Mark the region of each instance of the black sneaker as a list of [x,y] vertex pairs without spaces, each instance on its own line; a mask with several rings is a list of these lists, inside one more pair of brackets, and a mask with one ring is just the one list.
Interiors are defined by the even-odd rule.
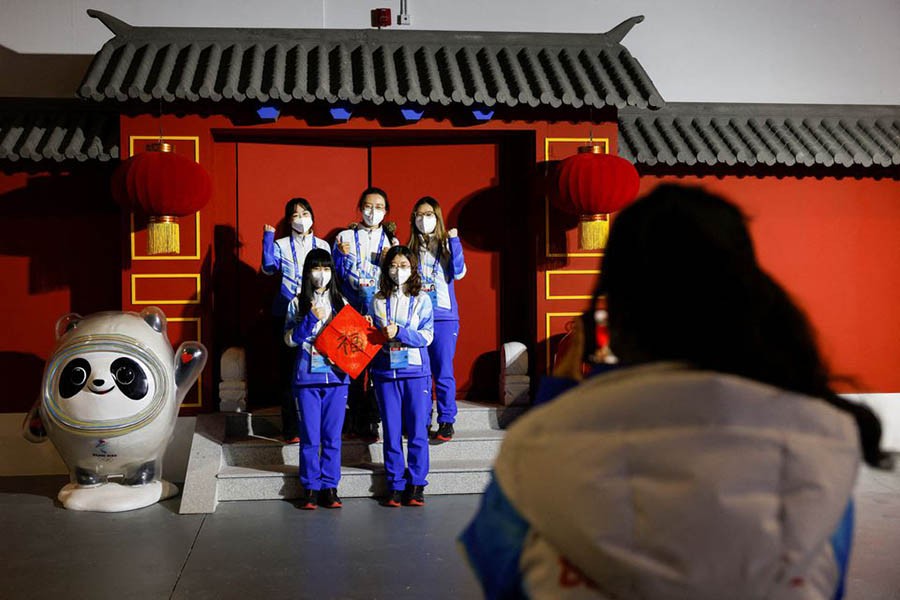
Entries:
[[382,505],[388,507],[400,507],[402,500],[402,495],[401,491],[397,490],[391,490],[382,502]]
[[297,507],[303,510],[315,510],[317,502],[317,490],[308,490],[304,489],[299,496]]
[[452,423],[439,423],[438,428],[435,434],[434,438],[441,442],[445,442],[449,441],[453,438],[454,432],[454,428]]
[[327,508],[342,508],[342,502],[337,493],[336,488],[323,488],[318,495],[318,505]]
[[407,506],[424,506],[425,502],[424,495],[424,486],[412,485],[414,486],[408,486],[405,491],[403,500],[403,504]]

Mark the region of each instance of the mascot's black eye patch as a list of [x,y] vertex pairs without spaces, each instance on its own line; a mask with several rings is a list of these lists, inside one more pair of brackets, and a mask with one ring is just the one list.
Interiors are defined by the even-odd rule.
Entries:
[[124,395],[133,400],[139,400],[145,397],[148,391],[148,386],[147,377],[144,371],[139,364],[130,358],[121,357],[112,362],[110,369],[117,386]]
[[75,358],[66,365],[59,378],[59,391],[62,398],[70,398],[79,392],[87,382],[91,372],[91,365],[85,358]]

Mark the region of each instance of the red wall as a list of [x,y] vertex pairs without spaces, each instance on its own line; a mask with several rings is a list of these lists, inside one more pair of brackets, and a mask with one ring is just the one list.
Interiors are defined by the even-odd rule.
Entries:
[[[0,403],[0,411],[25,411],[37,394],[43,362],[52,347],[52,323],[65,312],[131,308],[131,297],[191,300],[195,290],[186,276],[200,276],[199,303],[170,302],[163,307],[174,320],[172,337],[200,338],[211,347],[211,363],[203,373],[203,396],[187,400],[199,411],[215,408],[216,364],[222,349],[241,340],[265,307],[265,279],[257,274],[261,223],[278,221],[288,196],[307,195],[316,207],[319,236],[326,236],[355,218],[354,204],[360,187],[369,182],[387,187],[403,241],[408,233],[406,218],[412,202],[421,194],[434,194],[449,207],[449,224],[459,225],[471,272],[459,286],[464,322],[459,354],[465,364],[502,341],[519,340],[531,344],[533,370],[539,374],[571,315],[583,310],[598,268],[598,254],[578,252],[574,226],[550,208],[532,180],[533,169],[571,154],[587,132],[579,121],[497,120],[476,126],[428,116],[414,125],[381,124],[375,116],[355,116],[347,123],[329,125],[289,115],[272,124],[247,124],[219,115],[163,116],[163,120],[142,114],[121,119],[123,156],[134,138],[157,136],[161,125],[168,136],[191,138],[175,142],[179,149],[196,155],[214,178],[214,200],[202,212],[199,245],[188,222],[182,229],[185,255],[198,247],[197,259],[131,260],[127,223],[107,195],[108,178],[114,165],[77,165],[73,171],[31,172],[19,163],[0,176],[0,274],[5,284],[0,306],[6,318],[0,332],[0,372],[13,387]],[[750,215],[761,261],[795,296],[810,315],[836,371],[858,377],[863,391],[900,392],[900,314],[893,305],[900,291],[900,181],[817,178],[666,177],[682,183],[700,183],[740,203]],[[593,133],[616,147],[615,123],[597,123]],[[664,178],[644,176],[644,192]],[[138,226],[136,253],[141,253],[143,231]],[[492,362],[485,372],[493,376],[498,366]],[[463,389],[473,381],[473,377],[460,378]]]
[[835,373],[854,377],[858,384],[843,389],[864,392],[900,392],[900,187],[900,181],[844,178],[708,177],[661,177],[643,176],[641,192],[645,193],[663,181],[700,185],[737,203],[748,214],[760,262],[793,296],[806,311],[818,333],[823,351]]
[[0,278],[2,285],[0,296],[0,377],[4,383],[4,392],[0,398],[0,412],[26,412],[38,397],[44,365],[55,343],[54,325],[60,316],[70,312],[89,313],[120,308],[121,233],[119,208],[112,202],[107,188],[111,165],[81,165],[49,171],[34,171],[32,164],[6,164],[0,175]]

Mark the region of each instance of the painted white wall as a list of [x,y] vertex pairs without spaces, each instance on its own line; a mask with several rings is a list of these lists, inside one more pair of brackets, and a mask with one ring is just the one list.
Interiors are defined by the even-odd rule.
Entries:
[[[848,104],[900,104],[900,0],[866,0],[852,3],[844,0],[633,0],[626,2],[610,0],[408,0],[413,29],[587,32],[603,32],[634,14],[647,16],[624,40],[668,101],[823,103]],[[19,54],[94,54],[111,35],[103,25],[85,14],[87,8],[97,8],[135,25],[236,27],[337,28],[368,28],[370,8],[385,6],[398,13],[398,0],[269,0],[265,3],[235,0],[0,0],[0,45]]]

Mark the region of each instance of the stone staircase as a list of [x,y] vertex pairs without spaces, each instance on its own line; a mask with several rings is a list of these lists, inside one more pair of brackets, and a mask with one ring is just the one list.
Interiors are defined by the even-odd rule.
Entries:
[[[301,489],[298,478],[299,447],[295,444],[286,446],[279,438],[278,413],[217,413],[198,416],[180,508],[182,514],[214,512],[219,501],[288,499],[297,497]],[[491,467],[504,437],[504,428],[525,410],[520,406],[507,407],[459,401],[454,439],[448,443],[430,445],[429,495],[481,493],[489,480]],[[378,497],[386,492],[382,442],[368,444],[358,440],[345,440],[342,445],[342,476],[338,493],[343,497]]]

